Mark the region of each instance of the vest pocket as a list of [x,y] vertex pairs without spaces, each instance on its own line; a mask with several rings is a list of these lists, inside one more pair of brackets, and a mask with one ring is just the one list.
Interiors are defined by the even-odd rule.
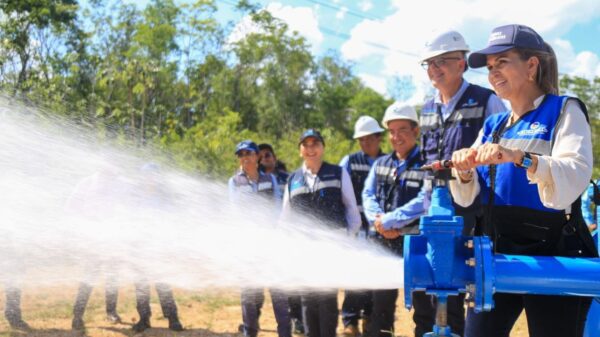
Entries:
[[493,229],[492,229],[496,252],[505,254],[528,255],[555,255],[557,252],[557,245],[561,229],[566,221],[562,213],[551,213],[511,206],[513,207],[495,207],[493,213]]

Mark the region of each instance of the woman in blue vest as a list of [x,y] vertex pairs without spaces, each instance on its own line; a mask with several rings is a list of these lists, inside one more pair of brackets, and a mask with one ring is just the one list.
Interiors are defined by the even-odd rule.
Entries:
[[[304,160],[302,167],[291,174],[284,194],[282,214],[283,219],[288,220],[293,218],[292,213],[316,217],[323,224],[334,229],[344,229],[352,235],[357,233],[361,225],[361,219],[349,174],[339,166],[328,163],[323,161],[324,147],[324,140],[320,133],[313,129],[309,129],[302,134],[299,142],[300,154]],[[321,291],[317,293],[304,293],[301,298],[306,335],[312,337],[335,337],[338,319],[337,289]]]
[[[487,48],[469,55],[469,65],[473,68],[487,66],[489,73],[488,78],[496,93],[511,104],[512,111],[493,115],[486,120],[481,135],[471,148],[456,151],[452,157],[458,179],[450,184],[456,203],[467,206],[479,195],[484,208],[484,232],[493,239],[495,252],[509,254],[559,256],[598,256],[582,216],[579,197],[589,182],[592,171],[592,156],[591,133],[584,104],[577,99],[558,95],[558,75],[556,57],[551,47],[531,28],[520,25],[508,25],[495,28],[491,33]],[[495,294],[495,307],[492,311],[478,314],[468,311],[465,337],[508,337],[512,327],[522,311],[526,312],[530,337],[581,337],[591,299],[581,297]]]
[[[229,178],[229,193],[231,200],[242,206],[255,206],[246,204],[255,202],[254,196],[259,195],[272,199],[276,203],[282,198],[275,176],[261,172],[258,167],[258,158],[259,150],[257,144],[249,140],[244,140],[237,145],[235,153],[239,160],[240,168],[233,177]],[[255,288],[244,288],[241,292],[242,315],[243,323],[238,329],[247,337],[256,337],[259,329],[259,319],[264,299],[264,290]],[[278,337],[291,337],[291,325],[287,295],[282,290],[271,289],[272,304],[277,324]]]

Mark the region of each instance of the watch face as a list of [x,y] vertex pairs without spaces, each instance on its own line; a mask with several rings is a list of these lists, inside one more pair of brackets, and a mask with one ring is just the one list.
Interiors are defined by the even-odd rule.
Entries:
[[528,168],[532,166],[533,162],[533,161],[529,154],[526,154],[523,159],[523,161],[521,165],[522,167],[527,169]]

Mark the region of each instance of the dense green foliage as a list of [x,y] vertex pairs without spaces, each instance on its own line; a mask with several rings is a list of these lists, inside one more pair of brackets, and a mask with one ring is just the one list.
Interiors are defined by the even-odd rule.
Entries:
[[305,39],[289,29],[285,23],[243,1],[238,2],[237,10],[250,16],[259,29],[238,41],[228,40],[233,25],[223,25],[215,20],[216,4],[213,0],[200,0],[184,5],[176,5],[173,0],[153,0],[143,9],[114,0],[89,0],[86,8],[79,7],[75,0],[4,0],[0,6],[0,90],[13,95],[18,95],[53,112],[95,128],[100,132],[135,146],[159,146],[181,166],[221,178],[231,175],[236,165],[233,149],[238,141],[249,138],[259,142],[272,142],[280,158],[292,169],[299,165],[297,139],[302,130],[311,127],[321,129],[327,140],[326,159],[335,162],[357,146],[351,138],[353,122],[364,113],[380,119],[385,109],[391,102],[363,84],[352,72],[351,66],[333,53],[320,58],[313,56]]
[[[85,9],[75,0],[2,0],[0,4],[0,91],[17,96],[77,122],[95,128],[101,134],[135,146],[157,146],[183,167],[222,178],[230,175],[236,166],[233,150],[236,143],[246,138],[273,144],[279,157],[292,169],[299,165],[297,139],[302,130],[311,127],[321,129],[326,138],[326,160],[336,162],[344,155],[358,148],[351,138],[353,124],[360,115],[370,115],[380,120],[390,101],[366,86],[353,74],[351,65],[332,52],[322,57],[312,55],[306,40],[288,29],[286,24],[245,1],[238,1],[237,10],[251,17],[258,29],[237,41],[230,40],[233,24],[221,25],[215,18],[217,3],[212,0],[196,0],[180,6],[172,0],[151,0],[145,8],[115,0],[88,0]],[[592,81],[581,78],[563,77],[562,87],[582,98],[588,105],[595,135],[599,131],[600,79]],[[396,86],[402,89],[404,81],[399,78]],[[594,153],[600,154],[598,143]]]

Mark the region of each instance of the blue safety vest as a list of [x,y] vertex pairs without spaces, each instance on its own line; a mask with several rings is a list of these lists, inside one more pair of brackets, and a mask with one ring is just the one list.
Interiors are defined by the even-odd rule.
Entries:
[[342,168],[338,166],[323,162],[321,167],[317,175],[314,186],[309,186],[306,181],[302,169],[297,170],[291,174],[288,180],[288,190],[291,208],[298,212],[308,216],[314,216],[327,224],[337,227],[346,227],[345,212],[345,207],[342,201]]
[[[582,217],[579,198],[572,204],[570,217],[566,216],[565,210],[558,210],[545,207],[541,201],[536,184],[530,184],[527,178],[526,171],[510,162],[498,165],[482,166],[477,168],[481,189],[480,198],[486,210],[485,233],[493,238],[495,243],[494,248],[498,253],[536,255],[589,256],[595,254],[595,248],[590,246],[591,238]],[[569,97],[552,95],[546,95],[541,103],[537,108],[526,113],[512,125],[506,126],[511,113],[502,113],[493,115],[486,120],[483,130],[482,143],[493,142],[508,148],[518,148],[524,151],[547,156],[551,155],[556,133],[556,127]]]
[[489,98],[493,92],[490,90],[470,83],[469,85],[457,103],[454,110],[444,122],[443,120],[440,106],[436,104],[433,98],[429,99],[424,105],[421,111],[420,119],[422,156],[428,164],[436,160],[444,160],[451,159],[452,153],[457,150],[470,147],[476,140],[485,120],[488,116],[486,109]]
[[[348,160],[348,164],[350,171],[350,176],[352,183],[357,203],[361,212],[362,212],[362,192],[364,187],[364,183],[369,173],[371,166],[374,162],[370,163],[368,155],[362,151],[358,151],[349,155]],[[384,155],[381,150],[377,156],[378,158]]]
[[[498,137],[498,144],[508,148],[516,148],[540,155],[551,155],[555,134],[555,128],[567,99],[553,95],[546,95],[539,107],[525,114],[515,124],[505,128],[511,113],[501,113],[490,116],[484,125],[482,143],[491,142],[495,133]],[[529,183],[525,170],[510,163],[506,163],[496,166],[494,206],[518,206],[553,213],[561,211],[544,207],[538,193],[537,185]],[[490,166],[483,166],[478,168],[479,177],[481,185],[481,201],[485,206],[488,202],[491,182],[490,177]]]
[[[402,172],[397,172],[397,165],[398,161],[395,151],[389,154],[379,158],[373,165],[376,177],[376,197],[380,207],[385,213],[390,212],[414,199],[417,196],[424,184],[425,172],[418,170],[425,162],[420,156],[418,148],[415,148],[407,160],[406,169]],[[377,232],[372,229],[369,232],[369,236],[374,238],[384,246],[399,255],[402,255],[403,245],[403,236],[390,240],[386,239]],[[402,228],[402,231],[408,234],[419,231],[416,228],[419,221],[415,219],[415,222]]]
[[390,212],[399,207],[405,204],[416,197],[424,184],[425,172],[418,169],[425,163],[418,153],[418,151],[414,151],[412,156],[408,158],[406,169],[398,174],[396,166],[398,160],[395,151],[378,159],[374,164],[377,184],[376,193],[377,199],[381,208],[385,213]]
[[256,191],[252,184],[246,175],[243,171],[239,171],[232,179],[238,191],[242,193],[251,194],[256,193],[263,196],[273,197],[275,192],[273,184],[272,176],[259,171],[259,176],[256,188]]

